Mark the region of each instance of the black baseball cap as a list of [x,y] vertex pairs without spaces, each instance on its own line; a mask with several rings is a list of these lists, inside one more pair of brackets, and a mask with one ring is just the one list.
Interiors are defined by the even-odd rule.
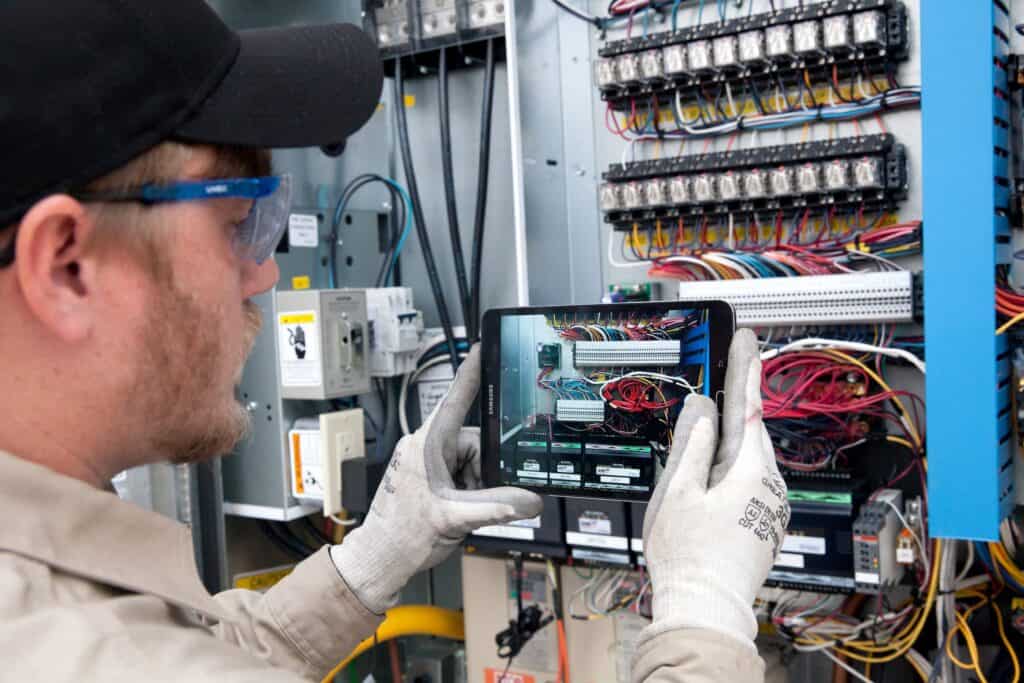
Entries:
[[3,167],[0,183],[0,228],[18,220],[36,201],[49,194],[74,190],[112,171],[165,140],[262,148],[321,147],[338,148],[373,115],[383,84],[382,62],[373,40],[359,28],[346,24],[289,27],[234,32],[201,0],[5,0],[0,3],[0,145]]

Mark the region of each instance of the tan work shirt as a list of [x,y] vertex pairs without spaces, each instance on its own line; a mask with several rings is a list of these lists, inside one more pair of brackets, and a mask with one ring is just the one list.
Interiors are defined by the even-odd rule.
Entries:
[[178,523],[119,499],[116,495],[0,452],[0,623],[0,681],[205,682],[320,680],[327,672],[372,633],[382,618],[369,612],[349,590],[324,549],[299,564],[294,572],[265,594],[233,589],[211,597],[198,578],[189,531]]

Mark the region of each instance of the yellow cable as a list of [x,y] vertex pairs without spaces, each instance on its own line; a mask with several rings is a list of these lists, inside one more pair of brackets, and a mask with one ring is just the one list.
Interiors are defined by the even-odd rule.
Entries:
[[998,335],[1002,335],[1009,329],[1014,326],[1018,323],[1024,320],[1024,312],[1018,314],[1009,320],[1001,326],[997,328],[996,333]]
[[422,635],[439,637],[461,641],[465,639],[463,614],[457,611],[430,606],[404,605],[388,610],[385,619],[378,628],[375,635],[362,641],[354,650],[323,678],[321,683],[331,683],[338,674],[356,658],[376,644],[404,636]]
[[928,677],[924,671],[920,667],[913,657],[910,656],[909,651],[904,657],[908,663],[914,670],[923,682],[927,683]]
[[1010,656],[1013,665],[1014,673],[1011,683],[1019,683],[1021,670],[1020,663],[1017,655],[1007,636],[1005,629],[1001,611],[998,605],[992,604],[996,615],[997,625],[1000,637]]
[[971,663],[966,666],[955,657],[951,650],[951,644],[952,638],[947,639],[946,650],[946,654],[958,667],[966,669],[973,669],[978,677],[980,683],[988,683],[986,678],[980,667],[980,657],[975,639],[971,630],[965,618],[957,612],[953,612],[957,621],[957,625],[962,632],[971,657]]

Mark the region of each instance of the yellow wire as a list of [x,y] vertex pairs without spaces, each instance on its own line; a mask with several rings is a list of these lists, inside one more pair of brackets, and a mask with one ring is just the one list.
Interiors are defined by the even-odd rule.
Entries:
[[998,335],[1004,334],[1007,330],[1014,326],[1018,323],[1024,320],[1024,312],[1018,314],[1009,320],[1001,326],[997,328],[996,333]]
[[923,682],[927,683],[928,677],[924,671],[920,667],[916,661],[910,656],[908,652],[905,656],[905,658],[908,663],[914,670]]
[[[962,669],[973,669],[978,677],[980,683],[988,683],[986,678],[980,667],[980,657],[974,636],[964,616],[960,615],[959,612],[954,612],[957,623],[956,627],[950,631],[950,636],[947,640],[946,645],[946,653],[948,658],[957,666]],[[971,662],[966,664],[957,659],[953,653],[951,648],[952,636],[958,629],[962,632],[968,651],[971,656]],[[978,607],[976,606],[971,608],[968,613]]]
[[993,605],[996,616],[998,630],[1002,641],[1011,658],[1013,664],[1014,672],[1012,683],[1019,683],[1021,671],[1020,663],[1017,655],[1007,636],[1005,629],[1002,615],[998,605]]

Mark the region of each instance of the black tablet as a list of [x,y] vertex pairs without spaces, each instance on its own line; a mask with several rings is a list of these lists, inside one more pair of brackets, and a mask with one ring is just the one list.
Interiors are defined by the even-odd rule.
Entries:
[[483,477],[486,486],[514,485],[557,496],[641,500],[650,499],[670,445],[675,423],[688,393],[699,392],[717,399],[724,383],[727,353],[736,323],[732,309],[726,302],[673,302],[497,309],[487,311],[483,320],[482,419]]

